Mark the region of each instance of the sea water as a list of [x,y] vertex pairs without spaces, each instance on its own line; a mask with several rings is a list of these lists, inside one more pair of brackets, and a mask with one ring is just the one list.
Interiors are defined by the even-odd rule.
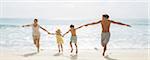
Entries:
[[[141,19],[135,18],[137,19],[117,19],[113,21],[118,21],[126,23],[131,25],[132,27],[121,26],[116,24],[111,24],[111,29],[110,27],[111,36],[108,45],[109,49],[118,48],[150,48],[150,42],[148,37],[150,37],[150,32],[149,34],[150,29],[148,21],[148,19]],[[32,28],[30,27],[21,27],[22,25],[31,24],[33,23],[33,19],[8,19],[4,18],[6,19],[0,19],[0,49],[13,50],[26,50],[35,49],[35,47],[33,43],[32,32]],[[77,30],[77,35],[78,45],[79,49],[88,49],[101,48],[101,26],[102,25],[98,24],[96,25],[85,27],[82,28]],[[62,34],[69,30],[69,25],[74,23],[75,27],[86,24],[86,23],[95,22],[96,20],[91,21],[85,20],[45,20],[39,19],[39,24],[44,28],[48,30],[50,32],[54,34],[58,27],[62,32]],[[55,35],[48,35],[47,32],[46,32],[41,29],[40,30],[41,35],[40,40],[40,45],[41,49],[57,49],[57,45]],[[70,41],[71,34],[69,33],[63,38],[64,40],[64,49],[70,49],[69,43]]]

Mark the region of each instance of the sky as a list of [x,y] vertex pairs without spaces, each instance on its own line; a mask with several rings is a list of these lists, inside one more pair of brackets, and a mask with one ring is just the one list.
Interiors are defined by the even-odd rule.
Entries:
[[97,19],[101,18],[101,15],[104,14],[109,14],[110,16],[110,18],[148,18],[148,0],[0,0],[0,18],[43,18],[53,20],[70,20],[75,19],[73,20],[90,19]]

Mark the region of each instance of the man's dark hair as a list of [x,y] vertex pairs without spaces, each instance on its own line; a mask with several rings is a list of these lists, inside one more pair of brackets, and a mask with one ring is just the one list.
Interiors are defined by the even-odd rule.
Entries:
[[109,15],[107,14],[106,14],[102,15],[102,16],[108,19],[109,17]]
[[71,24],[70,27],[70,28],[75,26]]
[[34,19],[34,21],[38,21],[38,19]]

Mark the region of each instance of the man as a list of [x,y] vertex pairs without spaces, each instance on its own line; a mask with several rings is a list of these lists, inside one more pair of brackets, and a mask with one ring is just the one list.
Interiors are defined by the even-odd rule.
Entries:
[[103,15],[102,16],[102,20],[100,20],[96,22],[90,23],[83,26],[87,26],[96,24],[101,23],[102,28],[101,39],[101,44],[103,48],[104,46],[103,54],[102,54],[104,57],[105,53],[105,52],[107,48],[107,43],[109,42],[110,34],[110,24],[112,23],[124,26],[132,27],[130,25],[119,22],[116,22],[112,20],[109,20],[109,15],[105,14]]

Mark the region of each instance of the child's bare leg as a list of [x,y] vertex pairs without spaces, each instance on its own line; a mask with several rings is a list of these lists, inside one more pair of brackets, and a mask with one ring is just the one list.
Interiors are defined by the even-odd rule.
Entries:
[[61,50],[63,53],[63,47],[61,43]]
[[71,53],[73,52],[72,42],[70,41]]
[[59,54],[60,52],[60,45],[58,44]]
[[76,49],[76,55],[78,52],[78,48],[77,43],[75,43]]

